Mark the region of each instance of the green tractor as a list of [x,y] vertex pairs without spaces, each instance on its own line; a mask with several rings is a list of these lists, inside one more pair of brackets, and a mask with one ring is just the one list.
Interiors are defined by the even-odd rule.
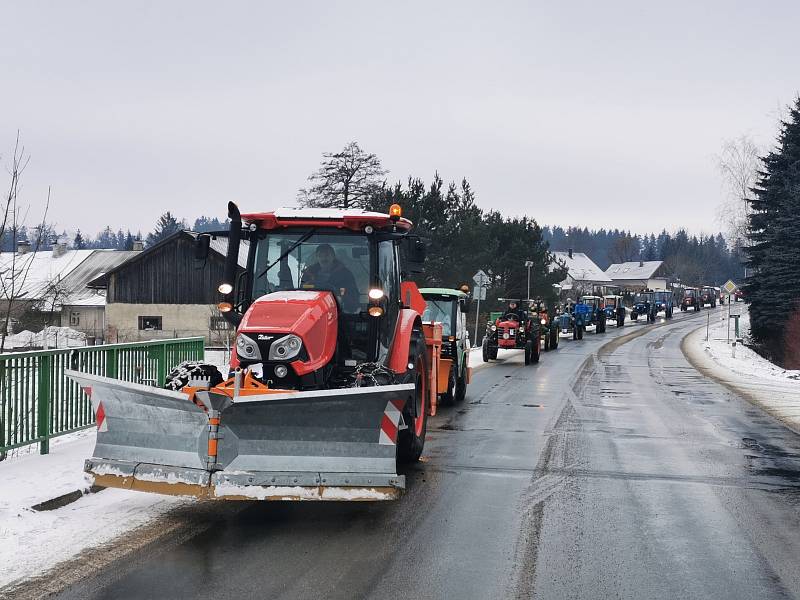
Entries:
[[441,405],[447,405],[464,400],[471,373],[468,363],[470,346],[466,324],[466,314],[469,308],[469,295],[463,290],[443,288],[420,288],[420,292],[426,301],[427,305],[422,317],[423,323],[442,323],[442,346],[439,373],[439,397]]

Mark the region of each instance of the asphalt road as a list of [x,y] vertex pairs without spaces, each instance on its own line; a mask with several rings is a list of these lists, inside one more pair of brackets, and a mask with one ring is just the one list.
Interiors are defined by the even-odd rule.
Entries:
[[704,320],[702,315],[682,315],[662,325],[631,324],[603,335],[588,334],[581,343],[563,339],[556,353],[545,353],[540,364],[524,367],[521,352],[501,352],[497,363],[478,367],[464,404],[443,410],[430,421],[423,462],[407,472],[408,493],[395,503],[249,503],[212,510],[211,516],[174,540],[166,538],[106,567],[62,592],[57,598],[463,598],[800,598],[800,438],[758,409],[695,372],[680,352],[680,339]]

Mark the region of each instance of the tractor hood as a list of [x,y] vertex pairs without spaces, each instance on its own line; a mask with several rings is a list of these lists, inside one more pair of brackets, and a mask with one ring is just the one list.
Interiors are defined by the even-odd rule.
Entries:
[[295,334],[301,338],[308,357],[308,361],[296,361],[291,364],[299,376],[314,371],[329,363],[335,353],[338,325],[337,321],[338,315],[337,305],[330,291],[305,291],[299,290],[276,292],[262,296],[253,303],[243,317],[238,329],[240,333],[278,334]]

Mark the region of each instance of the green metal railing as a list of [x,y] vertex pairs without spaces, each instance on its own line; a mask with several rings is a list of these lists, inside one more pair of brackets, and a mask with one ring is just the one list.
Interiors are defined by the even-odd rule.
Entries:
[[94,423],[94,416],[89,399],[76,383],[68,379],[64,372],[67,368],[127,381],[149,383],[163,388],[168,370],[185,360],[202,360],[204,356],[204,337],[195,337],[122,344],[114,344],[66,349],[0,354],[0,455],[12,449],[39,442],[41,454],[49,453],[49,439],[88,427]]

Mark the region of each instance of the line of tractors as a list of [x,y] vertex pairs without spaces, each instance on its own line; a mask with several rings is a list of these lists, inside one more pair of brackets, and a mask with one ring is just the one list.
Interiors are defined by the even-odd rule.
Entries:
[[629,310],[625,308],[623,296],[613,294],[601,295],[584,295],[576,302],[569,299],[564,303],[555,304],[549,309],[540,299],[497,298],[508,305],[504,311],[490,313],[482,343],[482,357],[484,362],[496,360],[500,349],[519,349],[524,351],[525,365],[539,362],[541,351],[556,350],[561,337],[570,337],[574,340],[582,340],[589,327],[597,334],[605,333],[609,324],[618,327],[624,326],[626,318],[637,322],[641,317],[648,323],[655,323],[660,313],[666,319],[672,319],[676,307],[682,311],[699,310],[705,306],[716,307],[718,302],[725,303],[719,288],[706,286],[698,288],[689,287],[680,289],[680,301],[676,300],[677,293],[666,290],[644,290],[633,295]]

